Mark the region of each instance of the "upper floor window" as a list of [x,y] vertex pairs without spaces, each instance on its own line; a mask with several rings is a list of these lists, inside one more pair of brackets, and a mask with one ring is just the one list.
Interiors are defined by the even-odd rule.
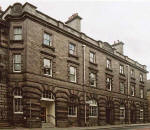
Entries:
[[76,82],[76,68],[72,66],[70,66],[69,71],[69,76],[70,82]]
[[90,86],[95,87],[96,87],[96,74],[92,73],[90,73]]
[[55,99],[54,95],[53,94],[53,93],[48,90],[47,90],[43,92],[42,95],[41,100],[50,100],[54,101]]
[[95,53],[91,52],[90,53],[90,62],[95,63],[96,61],[95,57]]
[[122,65],[120,65],[120,74],[124,74],[124,66]]
[[44,75],[52,76],[52,60],[46,59],[44,59]]
[[142,88],[140,88],[140,98],[144,98],[144,89]]
[[106,79],[106,87],[110,92],[112,89],[112,78],[108,77]]
[[133,84],[131,87],[131,96],[135,96],[135,86]]
[[18,114],[17,113],[19,114],[20,112],[20,114],[23,113],[23,109],[22,100],[22,92],[20,88],[15,88],[13,92],[13,105],[14,113]]
[[107,66],[105,66],[109,69],[111,69],[111,60],[109,59],[107,59]]
[[21,54],[14,54],[13,57],[13,72],[21,72]]
[[144,114],[143,109],[140,109],[140,118],[142,121]]
[[52,38],[50,34],[46,33],[44,33],[44,35],[43,44],[48,46],[52,46]]
[[95,100],[91,100],[90,99],[89,104],[90,109],[89,116],[96,117],[97,117],[98,113],[98,106],[96,101]]
[[125,118],[125,109],[124,105],[121,105],[120,108],[120,118],[123,119]]
[[125,92],[125,86],[124,82],[120,82],[120,93],[124,94]]
[[75,44],[69,43],[69,54],[76,55],[76,48]]
[[143,82],[143,74],[140,74],[140,81]]
[[14,40],[22,40],[22,27],[14,27]]
[[131,69],[131,77],[134,77],[135,75],[134,69]]

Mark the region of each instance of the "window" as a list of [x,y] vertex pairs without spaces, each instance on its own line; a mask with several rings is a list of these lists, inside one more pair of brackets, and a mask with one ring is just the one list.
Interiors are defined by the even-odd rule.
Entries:
[[107,77],[106,80],[106,87],[110,92],[112,89],[112,78]]
[[122,82],[120,82],[120,93],[124,94],[125,92],[125,84]]
[[122,104],[122,106],[120,106],[120,118],[123,119],[125,118],[125,108]]
[[142,87],[140,90],[140,98],[143,98],[144,96],[144,89]]
[[48,59],[44,59],[44,75],[52,76],[52,61]]
[[22,40],[22,27],[14,27],[14,40]]
[[96,87],[96,74],[92,73],[90,73],[90,86],[95,87]]
[[124,66],[122,65],[120,65],[120,74],[124,74]]
[[134,69],[131,69],[131,77],[134,77],[135,75]]
[[68,116],[75,116],[76,118],[77,114],[77,98],[73,97],[71,97],[70,100],[68,108]]
[[44,37],[43,44],[48,46],[52,46],[52,39],[51,35],[47,34],[49,33],[44,33]]
[[76,82],[76,68],[72,66],[71,65],[69,69],[70,69],[69,73],[70,71],[69,76],[70,82]]
[[133,84],[131,87],[131,96],[135,96],[135,86]]
[[89,103],[90,111],[89,116],[93,117],[97,117],[98,113],[98,106],[96,101],[94,100],[90,100]]
[[110,69],[111,69],[111,60],[107,59],[107,68]]
[[144,75],[140,74],[140,81],[143,82],[143,76]]
[[21,55],[19,54],[15,54],[13,57],[13,71],[16,72],[21,72]]
[[144,115],[143,109],[140,109],[140,119],[142,120],[143,119],[143,115]]
[[95,53],[91,52],[90,53],[90,62],[95,63]]
[[70,43],[69,46],[69,54],[76,55],[76,46],[74,44]]
[[50,100],[48,99],[54,100],[55,99],[54,95],[49,91],[47,90],[43,92],[42,95],[42,99],[47,99]]
[[13,103],[14,113],[19,113],[17,114],[22,113],[23,113],[23,109],[22,100],[22,93],[20,88],[15,88],[13,94]]

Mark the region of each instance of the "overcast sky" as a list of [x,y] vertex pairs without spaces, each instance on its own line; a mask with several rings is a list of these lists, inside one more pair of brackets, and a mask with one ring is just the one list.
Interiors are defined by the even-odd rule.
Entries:
[[[115,41],[119,40],[125,42],[124,49],[124,54],[137,61],[142,64],[147,65],[148,72],[150,69],[150,57],[149,59],[150,53],[150,1],[146,0],[17,0],[21,3],[29,2],[37,7],[37,11],[38,10],[56,19],[64,22],[67,21],[68,17],[74,13],[78,13],[82,17],[81,30],[83,32],[94,39],[109,42],[111,45]],[[15,0],[0,0],[0,4],[4,10],[9,6],[18,1]],[[150,79],[150,74],[148,74],[148,79]]]

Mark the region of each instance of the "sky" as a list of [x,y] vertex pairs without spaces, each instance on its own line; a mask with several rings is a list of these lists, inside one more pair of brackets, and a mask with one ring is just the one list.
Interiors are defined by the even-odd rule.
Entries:
[[[19,2],[23,4],[26,2],[28,2],[36,6],[38,10],[54,18],[63,22],[67,21],[68,17],[75,13],[77,13],[83,18],[81,24],[81,31],[88,35],[96,40],[100,40],[112,44],[116,41],[119,40],[125,43],[124,46],[124,55],[126,55],[132,59],[142,64],[147,66],[147,70],[150,71],[150,57],[149,59],[150,53],[150,0],[17,0],[19,1],[13,0],[0,0],[0,5],[4,11],[9,5],[13,5],[15,2]],[[150,79],[150,75],[148,72],[148,79]]]

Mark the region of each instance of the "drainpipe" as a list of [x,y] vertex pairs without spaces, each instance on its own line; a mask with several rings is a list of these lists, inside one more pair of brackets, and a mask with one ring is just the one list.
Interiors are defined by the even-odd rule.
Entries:
[[127,94],[128,98],[127,96],[128,100],[128,123],[130,123],[130,117],[129,106],[129,102],[130,88],[130,81],[129,77],[130,77],[129,65],[127,65],[127,74],[128,72],[127,79],[127,83],[128,93]]
[[87,121],[86,118],[86,95],[85,82],[85,49],[86,45],[82,45],[83,49],[83,87],[84,97],[85,109],[84,107],[85,111],[85,116],[84,114],[85,118],[85,126]]

